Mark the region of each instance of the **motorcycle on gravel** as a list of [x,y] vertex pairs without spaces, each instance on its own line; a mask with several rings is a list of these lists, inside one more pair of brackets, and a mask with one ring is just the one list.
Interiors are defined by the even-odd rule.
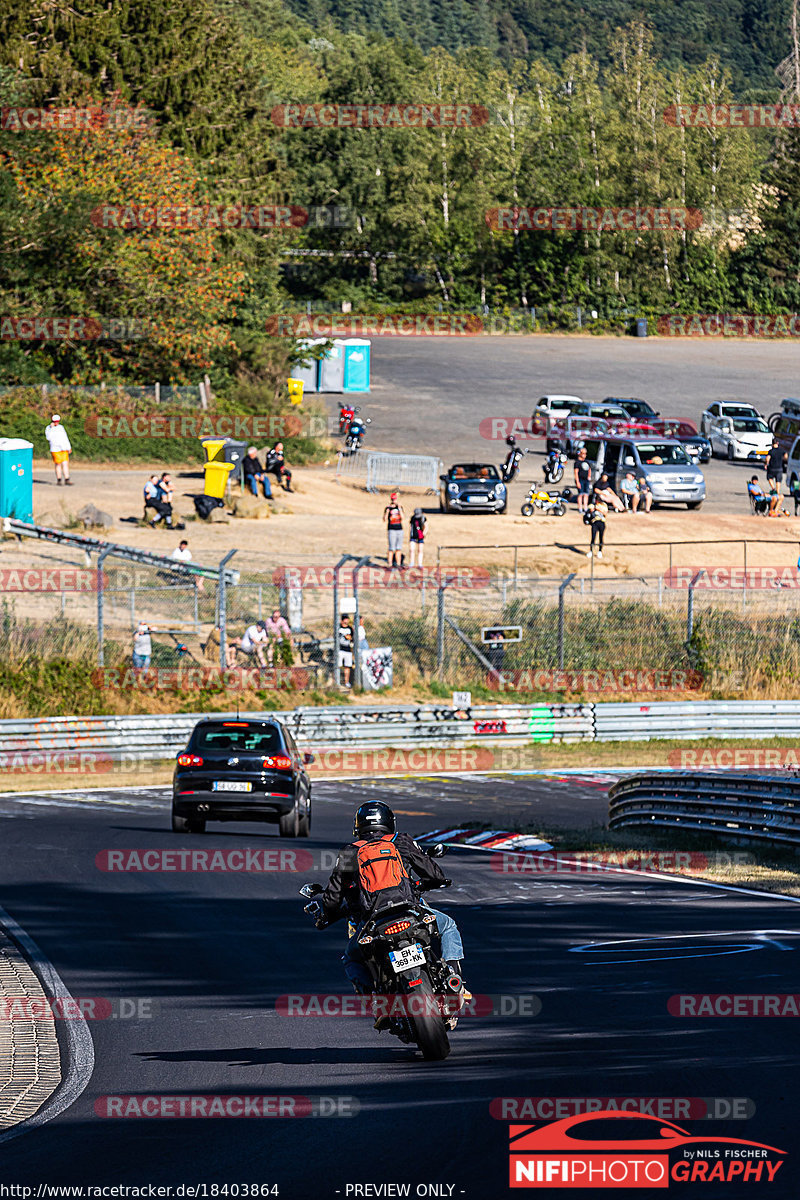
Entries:
[[371,419],[359,417],[360,408],[356,407],[351,418],[345,435],[344,444],[344,449],[345,453],[350,454],[356,453],[360,447],[366,433],[366,426],[371,423]]
[[521,507],[522,516],[531,517],[537,509],[544,514],[560,517],[567,513],[567,502],[571,495],[570,489],[565,489],[561,492],[547,489],[534,483],[529,490],[527,498]]
[[[365,963],[372,977],[372,997],[365,995],[365,1014],[385,1015],[389,1032],[407,1044],[416,1044],[426,1061],[444,1060],[451,1051],[447,1032],[455,1027],[463,985],[460,976],[454,973],[441,958],[441,945],[435,915],[423,905],[405,902],[381,908],[361,929],[358,936]],[[311,902],[303,907],[321,928],[326,924],[319,901],[313,899],[324,890],[320,884],[305,884],[299,893]],[[447,848],[437,844],[428,853],[433,857],[440,857]],[[418,880],[414,889],[421,894]]]
[[549,450],[543,467],[543,471],[545,482],[549,484],[556,484],[560,482],[563,477],[564,471],[564,466],[567,460],[567,455],[562,451],[554,448]]
[[342,436],[348,432],[350,424],[357,410],[352,406],[346,403],[340,404],[339,421],[339,431]]
[[509,436],[506,440],[506,444],[511,447],[505,460],[500,467],[501,478],[504,484],[508,484],[514,480],[519,472],[521,460],[528,451],[522,450],[517,446],[515,437]]

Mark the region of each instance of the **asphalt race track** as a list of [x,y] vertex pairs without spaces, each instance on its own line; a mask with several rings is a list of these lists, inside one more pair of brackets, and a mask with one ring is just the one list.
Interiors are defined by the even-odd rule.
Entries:
[[[508,1126],[489,1112],[498,1097],[595,1097],[747,1098],[752,1115],[743,1120],[672,1119],[695,1134],[746,1138],[790,1151],[774,1183],[670,1184],[683,1195],[796,1197],[800,1192],[800,1048],[796,1018],[675,1017],[668,1012],[668,998],[679,993],[800,993],[798,908],[789,901],[623,873],[521,876],[497,872],[482,852],[452,852],[443,865],[455,882],[440,903],[457,917],[467,946],[466,977],[473,994],[539,997],[539,1015],[477,1016],[461,1021],[447,1062],[427,1065],[364,1018],[288,1017],[275,1012],[276,998],[288,994],[348,992],[339,961],[343,927],[317,932],[302,911],[298,887],[326,872],[109,872],[98,869],[95,856],[108,849],[298,849],[329,855],[350,836],[353,809],[380,791],[412,833],[479,818],[558,817],[565,826],[601,823],[607,806],[600,776],[526,779],[402,779],[316,784],[313,836],[308,843],[280,842],[269,827],[213,824],[205,838],[171,834],[166,791],[0,798],[3,907],[40,946],[74,997],[136,998],[139,1016],[89,1022],[97,1061],[85,1091],[72,1106],[43,1127],[0,1143],[0,1183],[26,1185],[277,1184],[283,1200],[346,1197],[348,1185],[402,1183],[446,1185],[436,1195],[492,1200],[508,1191]],[[361,1108],[358,1117],[166,1119],[98,1117],[94,1109],[101,1096],[135,1095],[352,1097]]]

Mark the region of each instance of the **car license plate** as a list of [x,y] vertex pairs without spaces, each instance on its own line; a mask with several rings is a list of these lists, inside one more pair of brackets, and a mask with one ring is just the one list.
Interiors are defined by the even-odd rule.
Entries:
[[420,945],[417,943],[403,948],[397,951],[390,951],[389,956],[394,972],[399,973],[409,968],[424,965],[425,961],[425,955]]
[[215,781],[213,784],[213,791],[238,792],[251,792],[253,783],[241,781]]
[[473,495],[467,497],[468,502],[475,503],[487,503],[487,497],[482,495]]

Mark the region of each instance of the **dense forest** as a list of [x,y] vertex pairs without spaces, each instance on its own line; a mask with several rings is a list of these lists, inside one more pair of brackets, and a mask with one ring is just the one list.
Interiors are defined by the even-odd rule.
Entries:
[[[597,312],[600,329],[634,314],[800,311],[800,131],[703,124],[683,128],[664,116],[674,105],[798,101],[798,80],[777,70],[789,44],[789,13],[771,1],[740,0],[724,9],[692,2],[662,5],[647,23],[629,3],[569,5],[523,1],[508,8],[468,0],[369,5],[363,0],[297,0],[297,14],[277,0],[78,0],[4,0],[0,31],[0,383],[197,381],[207,371],[218,394],[257,388],[285,374],[287,343],[267,336],[267,317],[283,310],[352,309],[562,313]],[[284,105],[478,105],[482,119],[465,127],[288,127],[274,116]],[[558,207],[699,209],[703,220],[671,229],[525,228],[524,219],[498,223],[492,211]],[[186,212],[283,206],[306,217],[281,224],[201,222],[178,228],[137,222],[129,214],[166,206]],[[137,336],[26,337],[20,318],[133,322]],[[75,128],[20,128],[20,109],[100,108],[106,116]],[[128,223],[98,217],[106,209],[129,211]],[[116,119],[134,108],[135,123]]]

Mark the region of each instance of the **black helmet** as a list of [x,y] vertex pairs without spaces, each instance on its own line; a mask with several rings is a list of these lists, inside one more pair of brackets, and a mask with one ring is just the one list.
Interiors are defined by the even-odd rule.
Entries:
[[371,838],[376,838],[386,834],[393,834],[396,829],[395,817],[391,809],[384,803],[377,801],[370,801],[363,804],[357,809],[354,820],[353,832],[356,839]]
[[516,439],[514,435],[509,435],[506,439],[506,444],[509,446],[516,446]]

